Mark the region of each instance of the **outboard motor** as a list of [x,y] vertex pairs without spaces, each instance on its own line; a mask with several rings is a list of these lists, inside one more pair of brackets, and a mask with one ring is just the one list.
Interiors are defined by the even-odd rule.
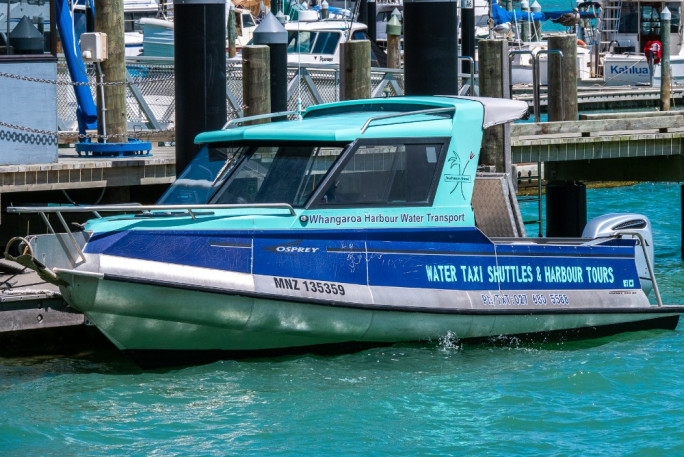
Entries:
[[632,213],[613,213],[603,215],[590,220],[585,227],[581,237],[586,238],[590,238],[605,237],[617,234],[624,234],[623,238],[636,240],[635,255],[635,261],[642,289],[647,296],[652,291],[652,283],[643,249],[642,250],[641,241],[638,237],[628,233],[639,233],[642,237],[646,245],[646,251],[652,267],[654,256],[653,241],[651,225],[649,219],[645,216]]

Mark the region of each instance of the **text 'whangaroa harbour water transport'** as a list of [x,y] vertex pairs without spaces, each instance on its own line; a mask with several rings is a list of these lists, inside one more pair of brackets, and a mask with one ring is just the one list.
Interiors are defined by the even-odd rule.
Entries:
[[[527,239],[508,176],[476,172],[484,128],[521,118],[528,110],[524,102],[483,98],[431,97],[399,97],[344,102],[308,107],[301,119],[227,128],[198,135],[201,151],[155,206],[9,208],[14,212],[117,211],[124,214],[88,220],[82,232],[40,236],[25,240],[36,250],[49,239],[59,239],[66,251],[43,267],[26,253],[23,260],[60,285],[63,297],[123,350],[224,351],[267,351],[351,343],[375,344],[433,340],[449,335],[462,339],[478,339],[500,336],[595,336],[637,329],[674,328],[684,307],[661,305],[651,266],[653,247],[649,220],[637,214],[610,214],[590,221],[581,239]],[[650,305],[647,294],[654,293],[658,305]]]

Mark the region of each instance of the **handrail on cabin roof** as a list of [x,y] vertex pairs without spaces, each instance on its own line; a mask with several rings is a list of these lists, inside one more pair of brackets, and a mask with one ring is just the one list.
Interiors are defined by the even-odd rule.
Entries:
[[[362,135],[369,128],[371,123],[378,120],[401,117],[410,115],[425,114],[432,114],[451,111],[455,112],[457,108],[454,105],[453,107],[437,108],[424,110],[420,110],[398,113],[396,113],[378,116],[373,117],[367,120],[361,129]],[[426,121],[431,119],[424,119],[420,121]]]
[[37,206],[17,207],[11,206],[6,209],[8,213],[70,213],[93,212],[160,211],[184,211],[194,218],[193,211],[200,210],[227,209],[286,209],[291,216],[296,216],[297,213],[291,205],[287,203],[249,203],[247,204],[192,204],[158,205],[124,204],[104,205],[62,206]]
[[[401,117],[410,115],[427,114],[432,114],[446,112],[455,112],[457,108],[454,105],[453,107],[433,108],[425,110],[407,111],[409,112],[395,113],[372,117],[366,121],[361,129],[361,133],[364,133],[369,128],[371,123],[375,121],[380,120]],[[227,122],[222,128],[222,130],[236,126],[238,124],[255,120],[268,119],[276,117],[283,117],[294,114],[301,116],[301,112],[297,110],[292,111],[288,111],[258,115],[234,119]]]
[[255,120],[270,119],[276,117],[284,117],[296,114],[301,120],[301,112],[298,110],[293,110],[291,111],[284,111],[275,113],[271,113],[249,116],[248,117],[236,118],[229,121],[222,127],[222,131],[223,130],[237,126],[239,124]]

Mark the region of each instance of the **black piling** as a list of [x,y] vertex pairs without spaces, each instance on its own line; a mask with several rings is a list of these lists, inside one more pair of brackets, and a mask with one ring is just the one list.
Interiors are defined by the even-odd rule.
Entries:
[[356,0],[360,2],[359,4],[357,21],[364,24],[368,25],[368,0]]
[[176,123],[176,170],[178,174],[185,168],[198,152],[198,148],[194,143],[195,136],[200,132],[219,129],[225,124],[227,116],[226,103],[226,43],[225,0],[174,0],[175,77]]
[[[474,0],[462,0],[461,9],[462,21],[461,25],[462,37],[461,36],[462,44],[461,55],[463,56],[472,57],[475,61],[475,23]],[[465,59],[462,63],[463,72],[467,74],[471,72],[471,62]]]
[[273,14],[269,12],[264,18],[254,32],[253,39],[254,45],[265,45],[269,47],[270,57],[269,56],[270,70],[270,108],[272,113],[287,111],[287,32],[282,25]]
[[377,11],[376,4],[375,0],[368,0],[367,5],[367,18],[368,34],[371,40],[374,44],[377,40],[377,26],[376,21]]
[[456,1],[436,1],[404,0],[404,51],[405,95],[456,95],[458,91],[458,66],[456,57],[458,53],[457,28],[457,5]]
[[586,187],[584,183],[578,182],[570,182],[554,181],[548,183],[546,187],[546,237],[577,237],[581,236],[587,221],[586,192]]

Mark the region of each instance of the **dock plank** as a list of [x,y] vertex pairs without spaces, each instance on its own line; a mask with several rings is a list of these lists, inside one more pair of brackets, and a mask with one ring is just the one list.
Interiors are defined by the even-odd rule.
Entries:
[[66,190],[86,188],[159,184],[169,184],[175,180],[175,146],[153,146],[152,155],[147,157],[139,156],[118,157],[86,156],[79,156],[73,148],[60,148],[58,162],[49,164],[11,165],[0,166],[0,192],[12,192]]
[[[169,129],[167,130],[139,130],[129,131],[128,134],[129,138],[134,138],[141,141],[158,142],[175,142],[175,129]],[[58,134],[58,144],[62,145],[69,144],[74,144],[79,142],[79,132],[75,131],[60,131]]]
[[660,133],[666,133],[672,129],[684,130],[684,114],[667,116],[651,117],[628,117],[616,119],[603,119],[572,121],[512,124],[511,129],[511,137],[522,137],[544,135],[577,135],[587,137],[598,134],[603,135],[609,134],[620,135],[629,135],[636,131],[640,132],[651,130],[656,130]]

